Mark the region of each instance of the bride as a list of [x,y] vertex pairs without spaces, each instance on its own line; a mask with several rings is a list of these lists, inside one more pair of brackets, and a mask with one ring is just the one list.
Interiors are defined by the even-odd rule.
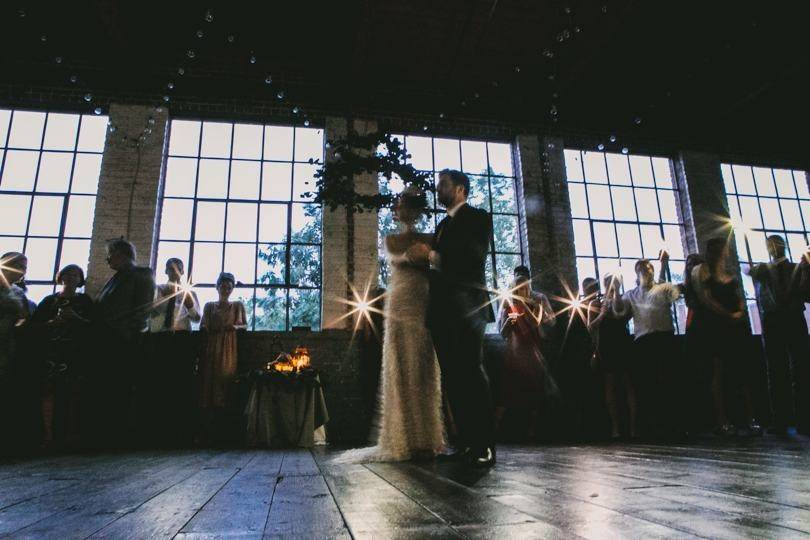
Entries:
[[429,291],[427,245],[431,244],[432,234],[418,233],[416,223],[423,214],[426,204],[425,194],[408,188],[398,198],[393,209],[395,219],[400,223],[400,233],[385,236],[386,254],[392,269],[385,305],[384,334],[376,446],[349,451],[340,457],[338,461],[400,461],[418,458],[431,458],[443,451],[445,444],[442,411],[440,372],[431,337],[425,323]]

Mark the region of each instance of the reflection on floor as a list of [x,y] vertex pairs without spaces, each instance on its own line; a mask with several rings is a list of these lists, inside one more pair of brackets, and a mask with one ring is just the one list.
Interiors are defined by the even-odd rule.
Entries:
[[171,451],[42,458],[0,464],[0,536],[72,538],[90,537],[135,538],[303,537],[308,538],[445,538],[685,538],[802,537],[810,533],[810,439],[711,441],[679,446],[644,445],[501,447],[496,469],[477,473],[449,464],[387,464],[345,465],[332,462],[337,451]]

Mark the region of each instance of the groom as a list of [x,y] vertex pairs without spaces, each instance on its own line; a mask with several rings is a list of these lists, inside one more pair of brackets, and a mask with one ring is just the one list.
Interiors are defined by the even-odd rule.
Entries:
[[494,321],[494,315],[485,285],[485,263],[492,229],[491,216],[484,210],[473,208],[467,204],[470,186],[469,178],[459,170],[446,170],[440,172],[437,193],[439,203],[447,209],[447,216],[438,224],[429,255],[431,267],[428,325],[431,331],[442,373],[444,387],[458,432],[457,452],[451,456],[475,467],[489,467],[495,464],[494,413],[488,378],[483,366],[482,347],[487,323]]

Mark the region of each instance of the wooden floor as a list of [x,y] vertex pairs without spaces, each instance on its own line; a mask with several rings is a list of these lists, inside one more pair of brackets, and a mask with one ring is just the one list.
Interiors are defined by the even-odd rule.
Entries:
[[390,464],[344,465],[332,462],[337,451],[183,451],[41,458],[0,464],[0,535],[21,538],[218,538],[223,537],[372,538],[730,538],[797,538],[810,536],[810,443],[807,439],[787,441],[767,439],[707,442],[686,446],[658,446],[646,445],[501,447],[496,469],[477,473],[447,464]]

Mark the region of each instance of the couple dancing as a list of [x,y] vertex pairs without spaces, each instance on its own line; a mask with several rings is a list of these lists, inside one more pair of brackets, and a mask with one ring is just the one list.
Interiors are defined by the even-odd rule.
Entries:
[[[495,319],[485,286],[485,261],[492,227],[490,214],[466,204],[471,182],[465,174],[455,169],[440,172],[437,188],[438,201],[448,211],[433,235],[418,233],[415,224],[425,211],[425,194],[406,189],[393,208],[402,232],[385,237],[385,245],[392,272],[386,299],[379,417],[376,446],[349,452],[346,459],[361,461],[394,461],[436,457],[459,461],[474,467],[489,467],[495,464],[494,413],[488,378],[483,367],[482,348],[486,325]],[[446,446],[442,407],[442,388],[445,392],[457,433],[456,453],[442,454]]]

